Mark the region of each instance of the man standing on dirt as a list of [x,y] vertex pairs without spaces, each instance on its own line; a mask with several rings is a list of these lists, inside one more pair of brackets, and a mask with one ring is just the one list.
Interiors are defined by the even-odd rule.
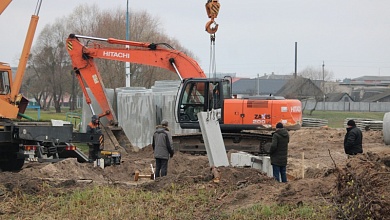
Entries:
[[[276,180],[280,182],[287,182],[286,168],[287,164],[288,146],[289,140],[289,136],[288,131],[284,128],[282,123],[278,122],[276,126],[276,130],[273,134],[272,138],[272,142],[270,150],[271,163],[273,170],[273,175]],[[280,179],[281,176],[281,181]]]
[[167,175],[168,167],[168,161],[171,156],[172,158],[174,154],[172,137],[170,131],[169,133],[168,125],[168,121],[166,120],[162,120],[161,125],[158,125],[155,132],[153,136],[152,146],[154,151],[154,155],[156,162],[156,166],[155,177],[165,176]]
[[356,124],[354,120],[349,120],[347,123],[347,129],[346,127],[347,133],[345,134],[344,143],[344,149],[346,154],[351,155],[355,155],[361,153],[363,153],[362,145],[362,141],[363,137],[362,133],[360,129],[356,127]]
[[[87,126],[87,133],[96,134],[101,134],[101,130],[99,126],[99,119],[97,115],[93,115],[91,119],[91,121]],[[92,144],[88,143],[89,149],[89,158],[90,162],[92,162],[97,159],[99,158],[99,152],[101,149],[101,145],[99,144]]]

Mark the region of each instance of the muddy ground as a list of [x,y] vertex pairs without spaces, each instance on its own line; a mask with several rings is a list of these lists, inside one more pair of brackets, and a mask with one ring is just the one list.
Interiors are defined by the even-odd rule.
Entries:
[[297,131],[290,131],[290,137],[288,164],[287,168],[290,179],[288,183],[279,183],[257,170],[249,168],[220,167],[221,179],[219,183],[213,183],[207,156],[200,156],[184,154],[177,152],[169,162],[168,176],[161,178],[156,182],[144,177],[134,182],[134,171],[139,170],[142,175],[149,175],[151,171],[151,166],[154,162],[152,148],[148,146],[135,153],[129,154],[123,154],[121,165],[106,167],[104,170],[87,163],[79,163],[74,159],[69,159],[53,164],[45,164],[27,163],[19,173],[4,172],[0,174],[0,198],[8,190],[13,190],[18,187],[31,194],[38,193],[41,182],[46,181],[56,182],[58,188],[65,188],[78,183],[105,184],[117,184],[126,187],[142,187],[147,190],[163,190],[170,187],[172,183],[185,184],[189,187],[199,187],[199,183],[208,184],[213,184],[213,187],[225,188],[230,194],[221,194],[219,201],[226,211],[255,204],[261,202],[265,204],[290,204],[294,205],[322,203],[324,200],[331,201],[338,192],[340,194],[339,201],[343,200],[343,194],[348,195],[350,188],[346,187],[352,177],[361,178],[361,183],[371,192],[370,199],[378,204],[371,210],[379,215],[390,210],[383,205],[390,205],[389,196],[390,188],[388,182],[390,178],[390,147],[384,144],[381,131],[363,131],[364,138],[363,142],[364,154],[350,158],[345,155],[343,149],[343,140],[346,129],[314,128],[303,128]]

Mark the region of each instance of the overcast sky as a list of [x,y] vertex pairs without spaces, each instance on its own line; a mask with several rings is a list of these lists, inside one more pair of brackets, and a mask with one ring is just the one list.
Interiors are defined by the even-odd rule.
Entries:
[[[275,0],[271,1],[257,0],[236,1],[228,0],[220,0],[221,8],[217,21],[219,28],[216,34],[216,64],[217,72],[236,73],[238,77],[255,77],[259,74],[290,74],[294,72],[295,66],[295,41],[298,46],[298,72],[310,66],[321,70],[324,61],[326,70],[334,72],[334,79],[354,78],[362,76],[390,76],[390,4],[390,0],[357,0],[351,1],[329,0],[324,1],[308,0]],[[209,35],[204,29],[208,19],[205,8],[206,0],[157,0],[139,1],[129,0],[129,9],[136,11],[145,10],[160,19],[166,34],[177,39],[185,47],[193,52],[199,59],[199,63],[206,73],[210,65],[210,42]],[[36,0],[13,0],[7,9],[0,15],[1,37],[1,45],[0,61],[9,63],[13,66],[17,66],[29,20],[35,9]],[[45,25],[51,23],[56,19],[69,15],[75,7],[85,3],[90,4],[96,3],[101,9],[111,8],[115,9],[119,8],[126,9],[126,0],[43,0],[36,37]]]

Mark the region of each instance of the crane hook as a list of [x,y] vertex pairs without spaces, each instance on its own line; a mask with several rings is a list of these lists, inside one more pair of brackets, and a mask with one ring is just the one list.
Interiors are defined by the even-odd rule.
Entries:
[[[218,29],[218,25],[213,19],[211,20],[208,22],[207,22],[205,27],[206,31],[210,34],[215,34]],[[214,25],[214,27],[211,26]]]
[[[220,7],[220,2],[219,4],[218,0],[208,0],[208,1],[205,6],[206,6],[206,11],[208,15],[209,19],[210,18],[212,19],[210,21],[206,23],[206,31],[211,34],[214,34],[218,29],[218,25],[214,20],[218,15]],[[214,27],[212,27],[212,24],[214,24]]]

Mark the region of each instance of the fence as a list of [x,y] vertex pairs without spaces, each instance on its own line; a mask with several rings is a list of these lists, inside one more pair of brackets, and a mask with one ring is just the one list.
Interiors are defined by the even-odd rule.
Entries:
[[[390,102],[318,102],[316,108],[316,110],[332,111],[340,111],[361,112],[390,112]],[[311,101],[302,101],[302,105],[303,109],[308,110],[312,110],[315,106],[315,101],[309,100]]]

